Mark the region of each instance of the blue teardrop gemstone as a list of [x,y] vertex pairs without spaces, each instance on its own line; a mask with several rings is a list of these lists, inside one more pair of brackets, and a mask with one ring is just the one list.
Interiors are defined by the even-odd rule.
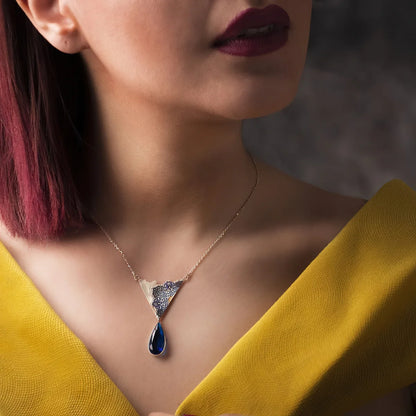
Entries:
[[165,352],[166,344],[166,339],[163,330],[162,326],[159,321],[154,328],[150,337],[149,342],[149,352],[154,355],[160,355],[164,353]]

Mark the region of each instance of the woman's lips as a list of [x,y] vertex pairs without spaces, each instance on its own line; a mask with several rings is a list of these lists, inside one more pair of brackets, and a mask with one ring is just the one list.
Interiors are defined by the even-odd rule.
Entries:
[[[249,29],[261,28],[266,26],[273,25],[275,30],[279,32],[286,31],[290,28],[290,20],[289,16],[285,10],[279,6],[272,4],[262,9],[250,8],[245,10],[238,14],[230,23],[224,32],[215,39],[212,46],[215,47],[222,45],[227,41],[239,38],[239,36],[245,33]],[[245,38],[249,39],[250,35]]]

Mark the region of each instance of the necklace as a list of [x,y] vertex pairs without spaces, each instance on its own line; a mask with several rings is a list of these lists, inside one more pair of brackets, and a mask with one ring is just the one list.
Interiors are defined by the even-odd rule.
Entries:
[[212,249],[223,237],[231,225],[236,219],[252,195],[258,183],[258,171],[256,163],[249,152],[250,157],[256,172],[256,181],[249,194],[243,203],[231,219],[225,228],[203,254],[197,262],[183,278],[175,281],[165,281],[162,285],[154,281],[148,281],[138,276],[133,269],[127,260],[126,255],[114,241],[100,223],[91,215],[92,220],[96,223],[106,236],[109,241],[121,255],[133,276],[134,280],[138,282],[157,319],[157,322],[149,338],[148,349],[151,354],[155,356],[160,356],[165,354],[166,350],[167,341],[165,333],[162,327],[161,320],[168,307],[179,290],[182,286],[193,274],[196,269]]

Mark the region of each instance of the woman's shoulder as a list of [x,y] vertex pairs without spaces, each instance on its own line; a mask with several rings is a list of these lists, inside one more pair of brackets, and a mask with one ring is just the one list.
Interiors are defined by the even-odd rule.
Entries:
[[9,264],[8,257],[12,256],[14,258],[19,255],[19,253],[23,251],[27,244],[26,240],[17,236],[12,235],[0,217],[0,273],[3,266]]
[[378,227],[383,222],[388,224],[413,221],[416,226],[416,190],[400,179],[394,178],[382,184],[370,193],[367,198],[361,197],[358,192],[347,194],[341,191],[325,189],[321,186],[310,183],[288,174],[265,162],[259,160],[259,164],[263,186],[259,198],[260,204],[275,212],[277,216],[289,222],[295,221],[305,225],[312,224],[316,229],[320,223],[325,227],[332,224],[335,228],[346,224],[366,205],[366,214],[385,216],[385,219],[380,217]]
[[[328,231],[331,235],[331,229],[336,230],[341,228],[369,201],[357,195],[350,195],[335,191],[325,189],[317,185],[305,181],[289,174],[263,161],[258,161],[262,182],[258,199],[263,211],[274,211],[276,217],[281,219],[281,223],[294,224],[307,228],[311,227],[315,230]],[[261,212],[267,216],[274,214],[271,212]]]

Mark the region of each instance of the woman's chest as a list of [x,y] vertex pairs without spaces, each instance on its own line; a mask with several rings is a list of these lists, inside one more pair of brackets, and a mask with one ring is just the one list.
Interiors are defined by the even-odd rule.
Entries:
[[57,314],[84,344],[98,364],[118,387],[140,415],[146,415],[152,411],[161,411],[173,413],[183,400],[226,354],[233,345],[254,325],[282,294],[297,276],[297,273],[282,263],[280,267],[276,264],[244,270],[226,266],[226,259],[207,264],[203,272],[194,274],[178,291],[161,320],[167,341],[167,353],[159,358],[148,352],[149,338],[157,320],[140,287],[131,277],[103,260],[99,267],[72,261],[63,257],[57,261],[43,260],[38,255],[36,263],[28,261],[22,265],[41,293]]
[[[152,356],[148,350],[149,338],[157,320],[142,290],[118,256],[109,256],[108,246],[98,244],[94,241],[84,244],[78,241],[72,246],[53,246],[28,250],[9,245],[11,253],[36,286],[48,304],[83,343],[97,363],[142,416],[154,411],[173,413],[179,405],[229,351],[281,296],[339,230],[339,224],[328,223],[327,227],[304,227],[284,232],[269,233],[241,243],[235,240],[223,241],[221,251],[213,252],[178,291],[161,321],[167,340],[167,354],[162,357]],[[159,282],[169,279],[175,280],[186,272],[167,268],[165,273],[148,273]],[[154,259],[155,265],[160,261],[168,265],[178,263],[177,258]]]

